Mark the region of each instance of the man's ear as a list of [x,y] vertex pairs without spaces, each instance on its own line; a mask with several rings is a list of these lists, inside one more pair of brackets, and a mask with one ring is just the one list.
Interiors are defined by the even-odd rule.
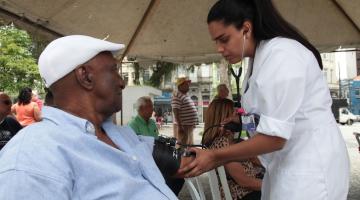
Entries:
[[75,69],[75,75],[78,82],[81,86],[88,90],[89,90],[93,89],[95,82],[94,84],[93,74],[89,67],[83,65]]

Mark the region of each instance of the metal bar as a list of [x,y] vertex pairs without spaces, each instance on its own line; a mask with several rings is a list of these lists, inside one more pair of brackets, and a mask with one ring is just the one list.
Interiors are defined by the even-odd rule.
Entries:
[[146,21],[155,4],[158,0],[151,0],[151,1],[148,6],[144,14],[137,27],[128,44],[122,55],[121,54],[120,62],[122,62],[122,61],[128,53],[132,47],[135,42],[138,35]]
[[359,33],[360,33],[360,29],[359,27],[347,13],[343,8],[336,0],[332,0],[332,1],[334,4],[341,12],[353,26],[358,32]]

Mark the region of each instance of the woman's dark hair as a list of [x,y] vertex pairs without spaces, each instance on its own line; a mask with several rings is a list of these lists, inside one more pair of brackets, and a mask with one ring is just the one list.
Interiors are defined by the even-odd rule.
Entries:
[[296,40],[303,45],[313,53],[321,69],[323,68],[320,53],[296,28],[285,20],[279,13],[270,0],[220,0],[215,3],[209,12],[207,20],[208,24],[214,21],[222,21],[226,25],[234,25],[237,29],[241,29],[244,21],[248,20],[252,22],[254,27],[253,33],[256,41],[271,39],[279,36]]
[[28,87],[21,89],[19,93],[18,100],[18,105],[26,105],[30,103],[32,98],[32,92],[31,88],[26,88]]

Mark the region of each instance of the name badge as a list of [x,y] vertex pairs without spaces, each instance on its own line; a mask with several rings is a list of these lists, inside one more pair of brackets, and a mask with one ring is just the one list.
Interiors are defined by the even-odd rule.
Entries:
[[242,121],[243,125],[242,124],[243,130],[244,130],[252,134],[255,133],[256,129],[256,127],[255,118],[253,114],[249,114],[241,116],[242,117]]

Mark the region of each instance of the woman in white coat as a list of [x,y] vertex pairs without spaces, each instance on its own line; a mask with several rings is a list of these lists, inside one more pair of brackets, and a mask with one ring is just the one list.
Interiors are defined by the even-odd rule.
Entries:
[[266,170],[262,188],[262,200],[343,200],[347,197],[349,181],[349,162],[345,144],[331,111],[332,100],[325,80],[321,70],[322,64],[319,52],[291,25],[284,20],[269,0],[220,0],[211,9],[208,15],[208,26],[211,37],[216,43],[218,52],[222,54],[229,63],[237,63],[245,57],[250,57],[251,61],[243,86],[242,105],[246,112],[260,116],[259,123],[253,136],[248,140],[227,148],[211,150],[190,149],[196,153],[196,158],[190,163],[179,171],[190,177],[199,175],[225,163],[237,161],[259,155],[260,159]]

